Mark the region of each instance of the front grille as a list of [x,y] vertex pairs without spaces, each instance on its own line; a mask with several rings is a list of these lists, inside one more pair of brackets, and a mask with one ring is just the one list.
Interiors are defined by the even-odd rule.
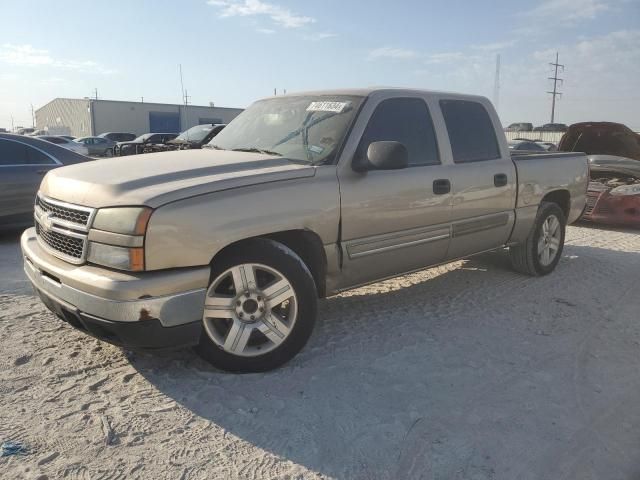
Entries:
[[92,209],[82,207],[68,206],[59,202],[45,199],[38,194],[36,201],[37,206],[46,214],[53,219],[57,219],[72,224],[80,226],[87,227],[91,217]]
[[92,222],[95,210],[91,208],[74,205],[43,197],[38,194],[35,206],[35,223],[37,238],[41,246],[51,254],[71,263],[80,264],[85,261],[88,232]]
[[594,194],[590,193],[587,196],[585,215],[591,215],[595,207],[600,195],[599,193]]
[[36,222],[36,232],[41,241],[56,252],[61,256],[80,261],[83,259],[84,253],[84,246],[85,242],[82,238],[78,238],[54,231],[47,231]]

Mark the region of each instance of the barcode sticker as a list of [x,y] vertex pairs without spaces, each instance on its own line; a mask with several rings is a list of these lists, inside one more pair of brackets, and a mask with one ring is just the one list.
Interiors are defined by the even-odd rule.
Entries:
[[347,102],[325,101],[320,101],[318,102],[312,102],[306,110],[311,112],[315,111],[319,111],[341,113],[349,103]]

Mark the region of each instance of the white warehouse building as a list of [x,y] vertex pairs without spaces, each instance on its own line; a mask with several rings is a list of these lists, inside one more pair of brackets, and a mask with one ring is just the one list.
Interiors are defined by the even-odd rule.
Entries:
[[76,137],[97,135],[108,132],[125,132],[140,135],[146,133],[178,133],[199,124],[214,123],[228,123],[240,113],[243,109],[222,107],[119,101],[108,100],[56,98],[35,111],[36,129],[45,131],[51,135],[71,135]]

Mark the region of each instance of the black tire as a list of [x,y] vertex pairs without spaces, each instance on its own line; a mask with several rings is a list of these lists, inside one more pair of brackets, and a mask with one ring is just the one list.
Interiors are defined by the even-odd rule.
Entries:
[[[566,219],[563,211],[557,204],[548,202],[542,202],[539,207],[537,215],[533,227],[524,243],[509,248],[510,257],[513,268],[518,272],[533,276],[542,276],[551,273],[557,265],[561,257],[564,245],[566,226]],[[538,255],[538,242],[541,236],[544,222],[552,215],[556,217],[560,223],[560,246],[552,262],[548,265],[543,265],[540,261]]]
[[282,365],[294,357],[306,344],[314,328],[317,311],[317,291],[313,277],[307,266],[294,251],[282,244],[272,240],[259,238],[250,240],[224,253],[222,257],[213,262],[211,271],[210,284],[225,271],[237,265],[249,263],[263,264],[275,269],[283,274],[292,286],[297,298],[297,317],[289,335],[278,347],[262,355],[247,357],[235,355],[224,350],[213,342],[203,327],[199,344],[195,348],[197,354],[215,367],[229,372],[246,373],[270,371]]

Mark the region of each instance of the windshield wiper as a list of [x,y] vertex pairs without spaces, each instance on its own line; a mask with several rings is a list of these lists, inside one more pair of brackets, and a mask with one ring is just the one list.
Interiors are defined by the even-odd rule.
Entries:
[[259,153],[268,155],[281,156],[283,155],[281,153],[265,149],[261,149],[256,147],[242,147],[240,148],[235,148],[230,150],[233,151],[244,152],[255,153]]
[[209,144],[205,144],[207,145],[203,145],[202,148],[214,149],[219,150],[225,150],[224,148],[217,146],[219,145]]

